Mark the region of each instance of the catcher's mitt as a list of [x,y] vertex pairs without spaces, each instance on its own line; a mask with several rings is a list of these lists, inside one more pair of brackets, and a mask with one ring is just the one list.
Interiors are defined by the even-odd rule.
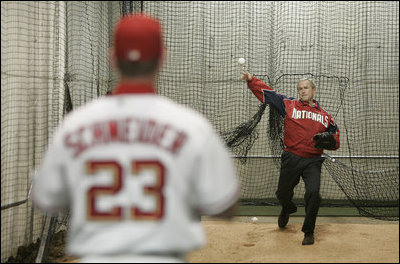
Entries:
[[331,133],[327,132],[323,132],[323,133],[316,134],[313,138],[316,142],[314,147],[316,148],[320,148],[330,150],[334,150],[336,146],[336,141]]

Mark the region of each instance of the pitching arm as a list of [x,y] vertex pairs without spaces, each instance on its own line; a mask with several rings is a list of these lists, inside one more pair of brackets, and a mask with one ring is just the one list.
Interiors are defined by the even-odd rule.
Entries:
[[246,80],[248,87],[252,92],[259,100],[259,101],[263,103],[270,104],[277,109],[280,114],[284,117],[286,114],[286,110],[284,102],[284,99],[295,99],[278,93],[262,81],[248,73],[244,72],[242,76],[242,80]]

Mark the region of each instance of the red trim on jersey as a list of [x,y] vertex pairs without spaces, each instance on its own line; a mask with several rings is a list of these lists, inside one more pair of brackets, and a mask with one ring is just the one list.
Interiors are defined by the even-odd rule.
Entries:
[[144,83],[120,83],[114,90],[111,95],[130,94],[156,94],[156,90],[154,86],[150,84]]

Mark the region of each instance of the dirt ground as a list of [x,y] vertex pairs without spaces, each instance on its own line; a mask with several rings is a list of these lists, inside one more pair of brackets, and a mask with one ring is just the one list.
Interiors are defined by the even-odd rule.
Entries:
[[[280,230],[277,226],[277,217],[259,217],[256,223],[251,222],[251,217],[238,217],[230,221],[223,221],[210,218],[203,218],[203,225],[207,236],[208,244],[202,249],[196,250],[188,255],[187,262],[192,263],[325,263],[399,263],[399,221],[393,222],[376,220],[359,217],[318,217],[315,232],[315,245],[302,246],[303,233],[301,231],[303,217],[292,217],[286,228]],[[78,262],[78,259],[69,257],[62,254],[53,252],[51,262],[61,263],[72,262]]]
[[301,244],[304,235],[301,231],[303,217],[291,218],[286,228],[282,229],[278,228],[276,221],[278,217],[259,217],[257,224],[250,221],[251,217],[243,217],[232,222],[214,221],[204,222],[209,244],[204,248],[189,254],[188,262],[200,262],[211,263],[215,262],[270,263],[277,263],[281,262],[288,263],[359,263],[399,263],[399,222],[370,221],[360,218],[350,218],[346,219],[334,218],[318,218],[315,233],[315,245],[303,246]]

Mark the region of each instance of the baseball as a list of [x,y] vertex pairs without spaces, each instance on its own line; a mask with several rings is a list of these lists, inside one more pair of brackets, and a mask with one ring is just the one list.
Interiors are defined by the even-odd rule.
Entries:
[[256,217],[252,217],[251,220],[254,224],[255,223],[258,221],[258,218]]
[[244,58],[240,58],[239,57],[238,62],[240,65],[244,65],[246,61]]

